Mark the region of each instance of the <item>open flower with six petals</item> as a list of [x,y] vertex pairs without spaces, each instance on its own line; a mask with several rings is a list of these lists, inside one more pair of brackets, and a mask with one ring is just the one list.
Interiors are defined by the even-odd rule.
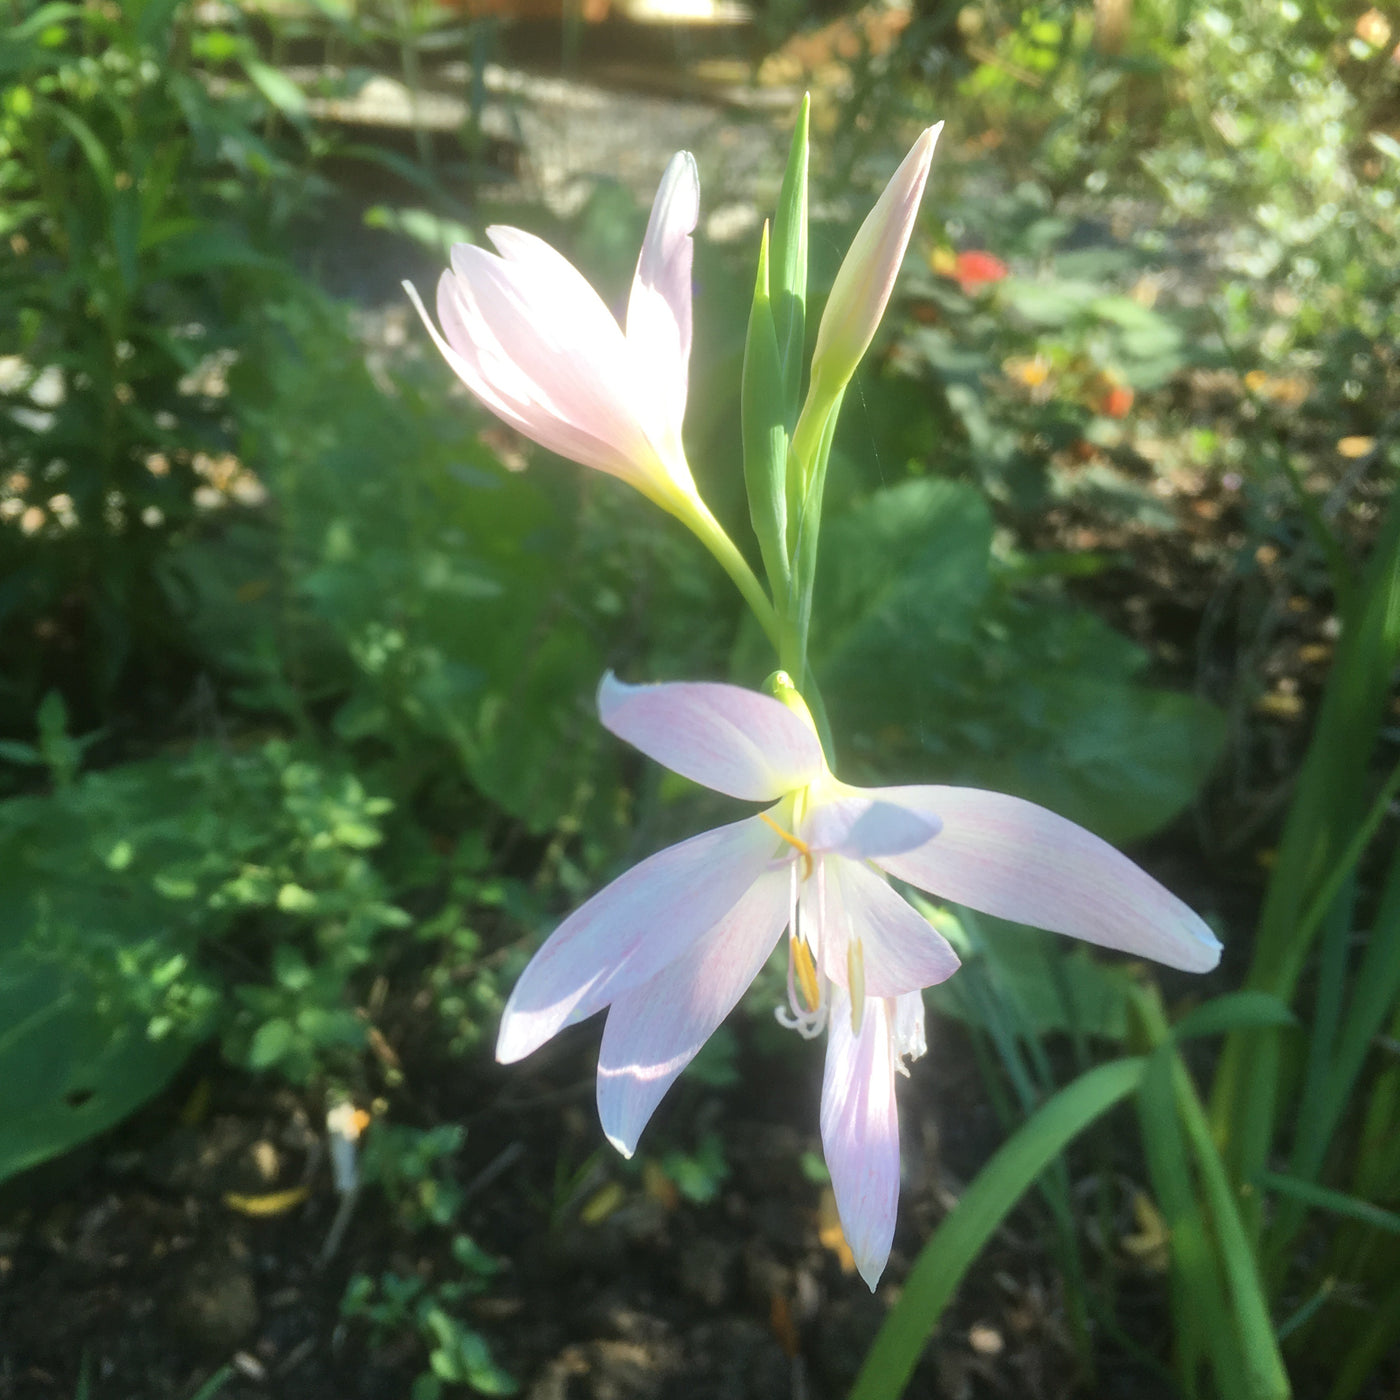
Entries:
[[794,690],[780,686],[781,699],[721,683],[627,686],[608,674],[599,689],[603,725],[669,769],[715,790],[766,807],[751,816],[661,850],[612,882],[562,923],[526,967],[505,1008],[497,1046],[499,1061],[518,1061],[567,1026],[608,1009],[598,1063],[598,1105],[604,1132],[628,1156],[661,1097],[739,1000],[787,930],[788,1002],[778,1018],[807,1036],[829,1032],[820,1126],[838,1208],[859,1268],[872,1288],[885,1264],[893,1234],[900,1170],[893,1076],[924,1049],[922,989],[949,977],[959,963],[948,943],[889,885],[888,876],[988,914],[1057,931],[1188,970],[1207,971],[1219,960],[1219,944],[1199,916],[1129,860],[1086,829],[1020,798],[962,787],[914,786],[862,789],[842,783],[829,770],[811,718]]

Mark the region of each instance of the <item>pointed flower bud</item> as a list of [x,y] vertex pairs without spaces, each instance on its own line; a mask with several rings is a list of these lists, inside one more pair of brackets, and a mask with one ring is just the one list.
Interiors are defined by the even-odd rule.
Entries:
[[833,398],[847,384],[873,338],[889,300],[913,228],[938,136],[943,128],[941,122],[922,133],[890,181],[854,239],[834,281],[820,324],[812,364],[809,403]]

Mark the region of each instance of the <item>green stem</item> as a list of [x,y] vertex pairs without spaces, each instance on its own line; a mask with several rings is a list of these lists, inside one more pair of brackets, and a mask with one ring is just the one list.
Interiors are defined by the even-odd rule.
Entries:
[[1172,1043],[1171,1032],[1155,988],[1132,988],[1132,999],[1153,1049],[1171,1056],[1172,1086],[1177,1113],[1196,1160],[1202,1191],[1245,1360],[1244,1394],[1259,1400],[1286,1400],[1292,1392],[1278,1347],[1254,1252],[1223,1160],[1212,1136],[1207,1114],[1191,1077]]
[[672,512],[698,536],[734,583],[750,608],[769,641],[781,656],[783,650],[777,618],[770,599],[745,559],[723,528],[700,499],[686,497],[680,508],[671,507]]

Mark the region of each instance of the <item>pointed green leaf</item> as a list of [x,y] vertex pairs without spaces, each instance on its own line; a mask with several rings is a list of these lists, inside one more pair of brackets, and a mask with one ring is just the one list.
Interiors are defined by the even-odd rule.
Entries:
[[808,254],[808,150],[810,94],[804,94],[793,133],[788,162],[774,217],[771,270],[771,291],[776,342],[783,375],[782,398],[784,424],[791,426],[795,420],[800,401],[805,333],[805,306]]
[[927,1339],[973,1261],[1022,1196],[1076,1136],[1140,1085],[1146,1061],[1129,1057],[1094,1068],[1046,1101],[993,1155],[922,1250],[898,1300],[889,1313],[870,1350],[850,1394],[850,1400],[890,1400],[902,1393]]
[[773,595],[783,607],[789,585],[789,562],[786,538],[787,525],[785,483],[788,441],[784,420],[783,374],[770,297],[769,229],[765,223],[761,242],[756,282],[745,347],[741,401],[745,476],[752,524],[759,544]]

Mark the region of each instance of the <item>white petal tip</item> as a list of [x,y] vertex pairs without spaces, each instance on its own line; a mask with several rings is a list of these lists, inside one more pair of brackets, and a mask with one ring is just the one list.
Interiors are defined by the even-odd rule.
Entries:
[[1223,945],[1203,923],[1199,928],[1192,930],[1194,942],[1187,948],[1181,965],[1183,970],[1202,973],[1214,970],[1219,964],[1223,950]]
[[495,1050],[495,1058],[499,1064],[513,1064],[533,1053],[543,1043],[543,1039],[531,1034],[529,1026],[521,1018],[512,1016],[508,1013],[502,1020]]
[[625,1159],[632,1159],[636,1149],[636,1142],[629,1144],[623,1139],[605,1131],[605,1136],[614,1149]]

